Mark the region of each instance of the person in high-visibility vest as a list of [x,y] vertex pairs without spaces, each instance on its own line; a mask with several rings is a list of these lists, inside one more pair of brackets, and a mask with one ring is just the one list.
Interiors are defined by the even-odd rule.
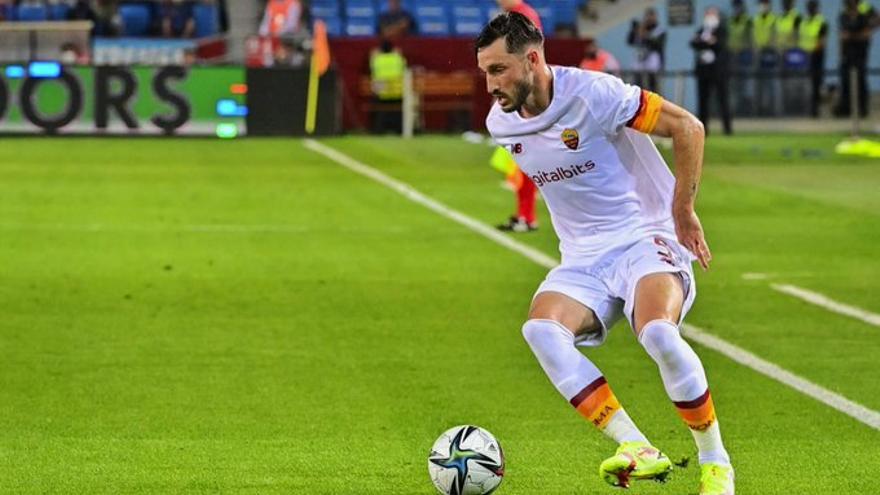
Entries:
[[752,45],[752,19],[747,13],[745,4],[743,0],[732,0],[733,14],[728,21],[728,48],[735,57],[742,52],[750,50]]
[[868,16],[870,23],[872,28],[877,28],[880,24],[880,16],[869,0],[862,0],[858,6],[858,13]]
[[775,93],[774,84],[775,72],[778,65],[779,57],[776,47],[776,29],[777,17],[771,10],[770,0],[760,0],[757,14],[753,20],[753,45],[758,58],[755,86],[755,103],[754,108],[758,115],[773,115],[775,106],[774,93]]
[[761,0],[759,3],[758,12],[753,21],[753,40],[754,48],[759,51],[771,50],[775,52],[775,39],[777,16],[771,11],[770,0]]
[[748,14],[744,0],[732,0],[732,14],[727,21],[728,47],[731,57],[731,82],[732,96],[735,110],[741,114],[749,114],[753,107],[749,99],[749,86],[747,82],[754,66],[754,53],[752,49],[753,42],[752,37],[753,22],[751,16]]
[[783,14],[777,18],[776,25],[776,41],[777,49],[782,52],[798,47],[798,32],[802,18],[795,6],[794,0],[783,0]]
[[824,17],[819,11],[819,0],[809,0],[807,4],[807,17],[802,21],[799,31],[799,47],[810,56],[810,72],[812,93],[811,104],[811,114],[814,118],[819,116],[819,105],[822,85],[824,78],[825,51],[828,26]]
[[400,51],[396,49],[390,41],[384,40],[380,47],[372,52],[370,57],[371,79],[371,85],[374,97],[374,104],[377,108],[373,115],[373,130],[380,133],[390,131],[398,133],[402,133],[402,113],[403,85],[407,64],[406,60]]

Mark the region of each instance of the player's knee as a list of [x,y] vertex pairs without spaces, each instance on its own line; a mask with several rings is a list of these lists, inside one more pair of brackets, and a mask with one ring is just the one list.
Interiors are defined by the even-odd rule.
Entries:
[[668,320],[654,320],[644,325],[638,339],[640,343],[657,363],[669,361],[678,355],[683,339],[676,324]]
[[539,342],[543,341],[549,338],[557,338],[560,336],[573,339],[573,333],[557,321],[546,319],[529,319],[523,325],[522,330],[522,334],[527,343],[533,347]]

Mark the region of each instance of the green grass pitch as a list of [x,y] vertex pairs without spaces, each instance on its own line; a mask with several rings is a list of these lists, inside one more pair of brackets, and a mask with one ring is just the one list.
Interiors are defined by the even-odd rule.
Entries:
[[[300,140],[156,140],[6,139],[0,149],[0,250],[0,493],[156,494],[161,493],[340,494],[432,494],[425,458],[436,435],[456,424],[473,423],[493,431],[505,448],[509,466],[499,494],[611,494],[597,476],[597,466],[615,447],[583,421],[547,382],[519,331],[532,293],[546,270],[509,251],[304,148]],[[880,329],[772,291],[770,282],[791,283],[880,313],[880,163],[831,154],[838,136],[780,136],[710,138],[699,208],[715,258],[711,272],[698,274],[699,296],[688,321],[816,383],[875,410],[880,409]],[[736,464],[740,494],[875,494],[880,463],[880,432],[705,348],[696,346],[706,365],[727,445]],[[324,142],[467,214],[493,224],[511,213],[513,198],[487,163],[491,149],[452,137],[394,138],[348,137]],[[655,367],[623,324],[604,347],[590,352],[631,415],[655,443],[675,459],[692,459],[667,485],[636,484],[634,494],[695,494],[699,475],[692,440],[665,395]],[[554,256],[557,247],[544,209],[541,232],[517,238]],[[743,273],[769,273],[770,280],[745,280]]]

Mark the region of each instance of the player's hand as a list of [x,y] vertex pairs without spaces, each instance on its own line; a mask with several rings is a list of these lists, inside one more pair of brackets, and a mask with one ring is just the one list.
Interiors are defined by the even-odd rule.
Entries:
[[708,270],[712,257],[710,250],[704,236],[704,232],[699,219],[694,211],[676,213],[674,217],[676,232],[679,242],[695,255],[704,270]]

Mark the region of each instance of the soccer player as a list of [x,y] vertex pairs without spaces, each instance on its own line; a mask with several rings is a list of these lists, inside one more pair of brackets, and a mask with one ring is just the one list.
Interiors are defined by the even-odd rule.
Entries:
[[[496,99],[486,123],[494,139],[512,151],[518,164],[543,192],[560,244],[562,264],[551,271],[538,289],[522,331],[527,342],[553,385],[587,420],[620,445],[615,454],[600,465],[600,476],[613,486],[628,487],[632,479],[665,479],[673,467],[667,457],[650,444],[622,407],[601,372],[576,346],[597,346],[604,342],[608,331],[621,316],[627,317],[640,343],[657,365],[667,393],[692,433],[699,451],[702,495],[733,495],[735,475],[722,440],[704,369],[698,356],[680,334],[679,326],[696,298],[692,262],[697,260],[706,270],[712,258],[695,208],[705,136],[703,126],[693,115],[655,95],[607,74],[546,65],[542,34],[524,16],[510,12],[497,17],[485,27],[476,42],[478,65],[486,75],[487,89]],[[647,134],[672,137],[676,166],[674,178]]]
[[[533,182],[522,171],[517,171],[518,176],[515,181],[516,189],[517,211],[508,221],[497,226],[498,230],[513,232],[530,232],[538,229],[536,209],[537,189]],[[498,6],[505,12],[516,12],[525,16],[536,26],[539,31],[543,30],[540,17],[534,9],[523,0],[497,0]]]

